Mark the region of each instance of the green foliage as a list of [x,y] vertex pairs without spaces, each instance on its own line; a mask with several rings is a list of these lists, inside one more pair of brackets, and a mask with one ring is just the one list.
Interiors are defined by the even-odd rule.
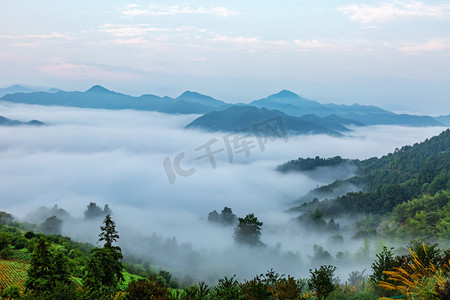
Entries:
[[233,300],[242,299],[242,295],[241,291],[239,287],[239,284],[235,278],[235,276],[229,278],[225,276],[224,278],[220,279],[219,279],[218,283],[211,293],[212,299],[225,300]]
[[252,213],[253,214],[249,214],[244,218],[238,218],[239,223],[235,229],[234,234],[234,238],[236,243],[238,244],[252,246],[257,246],[262,245],[261,240],[260,242],[261,228],[264,222],[259,222],[256,216]]
[[311,277],[308,281],[309,288],[316,293],[319,300],[324,299],[335,289],[334,278],[333,278],[336,267],[329,265],[327,266],[323,265],[318,269],[314,269],[314,271],[310,270]]
[[389,232],[403,237],[420,239],[421,238],[450,240],[450,190],[437,192],[434,196],[424,195],[401,204],[395,207],[393,211],[392,218],[396,225],[393,232]]
[[44,296],[53,294],[58,284],[70,286],[69,285],[73,284],[70,278],[67,266],[67,259],[62,253],[52,253],[50,249],[50,244],[42,238],[37,241],[36,248],[32,256],[30,269],[28,271],[28,277],[25,284],[27,291],[34,295],[42,295]]
[[333,218],[327,223],[324,219],[323,215],[320,210],[316,209],[313,213],[307,213],[300,215],[297,219],[303,226],[308,228],[309,229],[317,230],[322,231],[334,232],[338,231],[340,227],[338,223],[336,223]]
[[323,262],[331,259],[331,256],[329,252],[325,250],[324,249],[322,246],[315,244],[313,246],[314,255],[312,258],[313,261],[318,262]]
[[376,255],[377,260],[373,262],[371,268],[372,266],[372,273],[369,277],[371,281],[372,282],[376,285],[381,281],[387,281],[388,277],[384,272],[385,271],[391,271],[394,266],[394,258],[393,251],[392,253],[393,248],[389,249],[388,248],[384,246],[382,251]]
[[11,285],[7,287],[6,287],[1,294],[2,299],[3,298],[10,299],[15,299],[20,298],[20,290],[19,286],[15,285]]
[[7,234],[4,232],[0,232],[0,251],[8,247],[9,245],[9,238],[8,234]]
[[118,283],[124,279],[122,274],[123,266],[122,261],[123,256],[120,247],[114,246],[112,245],[119,237],[115,228],[115,223],[111,219],[110,215],[107,215],[104,220],[104,226],[101,226],[100,241],[105,241],[104,248],[94,248],[91,252],[85,269],[85,273],[83,279],[83,286],[90,292],[93,297],[97,297],[100,295],[110,295],[114,294],[118,287]]
[[[437,266],[442,264],[441,258],[442,252],[438,247],[437,243],[433,244],[415,241],[412,241],[409,246],[409,249],[414,252],[418,259],[424,267],[428,267],[432,265]],[[449,263],[448,262],[443,263]]]
[[234,225],[238,220],[235,214],[233,214],[232,209],[228,207],[224,207],[220,214],[215,210],[209,213],[208,217],[208,221],[210,222],[217,223],[223,225]]
[[41,227],[44,234],[51,235],[57,235],[61,234],[61,232],[62,220],[53,215],[45,220],[42,224]]
[[[358,182],[364,184],[364,192],[351,192],[332,200],[311,203],[298,208],[304,211],[311,211],[308,205],[313,205],[314,209],[320,209],[324,216],[331,216],[355,212],[362,213],[385,214],[392,211],[395,207],[413,198],[419,197],[423,194],[433,195],[442,190],[450,189],[450,128],[439,135],[414,146],[405,146],[398,151],[379,158],[373,158],[362,161],[355,160],[353,161],[359,168],[357,179],[353,178],[346,182],[351,183]],[[444,227],[450,222],[446,221]]]
[[114,221],[112,221],[111,217],[108,213],[103,221],[104,225],[100,227],[101,230],[99,242],[101,241],[105,241],[104,247],[108,248],[112,247],[112,244],[118,240],[119,236],[115,229],[115,225]]
[[343,159],[339,156],[324,159],[317,156],[314,158],[299,158],[296,160],[292,160],[277,167],[277,170],[282,172],[295,171],[305,171],[312,170],[318,167],[330,166],[331,167],[339,165],[345,162],[352,162],[347,159]]
[[182,297],[180,297],[184,300],[197,300],[210,299],[209,295],[211,290],[208,285],[204,282],[199,282],[198,285],[193,285],[184,289],[183,291],[184,293]]
[[256,276],[256,277],[249,281],[244,281],[243,283],[239,284],[240,288],[245,299],[270,299],[273,295],[273,293],[269,290],[269,286],[268,282],[264,280],[265,279],[259,276]]
[[104,217],[107,215],[111,215],[112,213],[111,209],[109,207],[107,203],[102,210],[95,202],[90,202],[90,203],[84,213],[85,219],[87,220],[94,219],[102,217]]
[[168,299],[169,293],[167,286],[163,285],[162,283],[155,280],[149,279],[138,279],[138,280],[130,282],[128,286],[127,291],[126,299],[132,300],[136,299],[137,300],[156,299],[154,300],[163,299]]
[[304,285],[304,283],[299,283],[301,282],[296,281],[294,277],[288,276],[288,278],[283,278],[279,279],[277,283],[271,288],[274,298],[277,299],[282,300],[299,299],[303,289]]
[[15,218],[10,214],[4,211],[0,211],[0,224],[3,225],[12,225],[15,220]]

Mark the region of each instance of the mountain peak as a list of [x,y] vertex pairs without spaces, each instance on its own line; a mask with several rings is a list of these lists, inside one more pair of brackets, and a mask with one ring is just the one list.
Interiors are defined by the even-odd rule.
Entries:
[[199,92],[191,91],[188,90],[184,92],[176,99],[189,98],[195,97],[199,98],[201,97],[203,98],[214,99],[211,97],[203,94],[197,93]]
[[226,104],[223,101],[217,100],[209,96],[201,94],[196,92],[190,91],[186,91],[174,100],[179,101],[183,101],[192,102],[204,105],[205,105],[218,107]]
[[86,92],[89,93],[110,93],[111,91],[99,85],[94,85],[94,86],[87,90]]
[[284,97],[298,97],[296,98],[300,97],[296,94],[288,90],[284,89],[282,90],[278,93],[273,95],[273,96]]

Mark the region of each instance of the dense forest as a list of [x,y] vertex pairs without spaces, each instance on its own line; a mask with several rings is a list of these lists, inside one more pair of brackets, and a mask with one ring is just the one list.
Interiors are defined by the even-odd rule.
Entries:
[[[421,238],[426,237],[433,240],[442,239],[447,241],[450,233],[449,221],[450,161],[450,130],[447,129],[438,136],[433,137],[413,146],[405,146],[383,157],[364,160],[352,160],[351,162],[358,166],[358,174],[353,177],[335,182],[327,186],[317,188],[315,194],[327,195],[327,191],[332,191],[347,185],[358,186],[362,189],[357,192],[351,192],[341,195],[324,199],[314,199],[292,209],[293,212],[311,213],[318,209],[325,217],[334,218],[341,217],[352,214],[372,215],[379,220],[379,232],[388,235],[396,234],[400,236]],[[303,160],[299,159],[285,164],[283,170],[289,169],[296,170]],[[316,158],[308,161],[318,161],[317,166],[323,166],[325,160]],[[335,158],[330,161],[340,161]]]

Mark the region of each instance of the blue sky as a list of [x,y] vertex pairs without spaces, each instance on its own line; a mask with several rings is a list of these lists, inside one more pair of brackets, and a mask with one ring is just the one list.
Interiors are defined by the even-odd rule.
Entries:
[[400,111],[435,114],[450,114],[450,1],[312,1],[290,0],[272,1],[258,0],[234,1],[98,1],[0,0],[0,88],[17,83],[39,86],[55,87],[67,90],[84,90],[97,83],[115,91],[134,94],[151,93],[161,95],[177,96],[185,90],[193,90],[230,102],[247,102],[284,89],[289,89],[305,97],[323,102],[372,104]]

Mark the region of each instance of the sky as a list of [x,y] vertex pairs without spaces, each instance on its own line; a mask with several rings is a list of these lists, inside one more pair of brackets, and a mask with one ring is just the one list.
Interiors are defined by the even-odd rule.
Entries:
[[100,1],[0,0],[0,87],[18,84],[74,90],[85,90],[96,83],[114,91],[136,95],[148,93],[176,97],[186,90],[192,90],[229,102],[246,102],[265,97],[282,89],[289,89],[304,97],[322,102],[371,104],[401,112],[425,113],[434,115],[449,114],[450,108],[450,1],[322,1],[283,0],[279,1],[255,0],[200,1]]

